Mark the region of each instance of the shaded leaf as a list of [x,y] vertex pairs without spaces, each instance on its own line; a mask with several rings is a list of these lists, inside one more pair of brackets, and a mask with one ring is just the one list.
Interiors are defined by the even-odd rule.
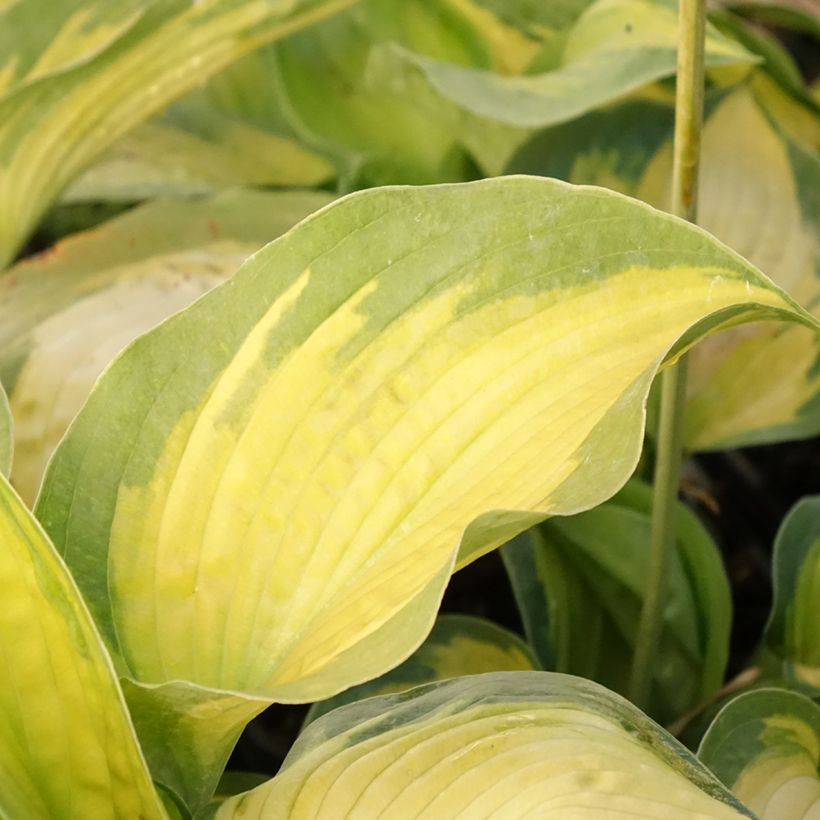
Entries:
[[698,756],[761,820],[800,820],[816,817],[820,807],[820,707],[805,696],[782,689],[760,689],[738,696],[721,710],[702,741]]
[[[652,487],[633,480],[615,498],[586,513],[567,518],[552,518],[505,546],[502,552],[530,642],[544,668],[591,678],[618,692],[627,693],[637,631],[648,572]],[[721,686],[727,660],[731,605],[728,585],[719,554],[708,534],[695,516],[679,503],[677,551],[670,561],[663,626],[653,677],[648,713],[666,723],[696,705]]]
[[297,741],[278,775],[266,784],[224,802],[216,813],[217,820],[232,818],[375,817],[383,813],[398,817],[422,817],[623,816],[654,818],[722,818],[750,816],[682,746],[626,701],[589,681],[546,672],[514,672],[479,675],[420,687],[402,695],[383,696],[343,707],[315,721]]
[[180,309],[234,272],[248,255],[332,199],[323,193],[265,193],[233,192],[212,199],[187,202],[155,202],[132,211],[92,231],[68,238],[46,253],[18,264],[0,279],[0,298],[3,320],[0,324],[0,378],[6,387],[16,418],[16,454],[12,481],[27,503],[33,503],[48,458],[105,367],[128,342]]
[[41,3],[5,3],[0,15],[2,63],[0,67],[0,137],[0,269],[7,264],[45,210],[72,180],[121,136],[224,67],[255,48],[351,5],[356,0],[205,0],[193,3],[188,0],[129,0],[115,4],[94,0],[58,0],[44,17]]
[[820,692],[820,497],[808,497],[797,503],[784,520],[775,540],[773,560],[774,600],[764,638],[765,645],[784,663],[784,673],[796,683]]
[[419,685],[454,677],[500,671],[533,670],[539,667],[528,646],[516,635],[487,620],[471,616],[446,614],[438,617],[424,643],[404,662],[380,677],[346,690],[330,699],[313,704],[306,719],[308,723],[340,706],[373,696],[401,692]]
[[0,816],[12,818],[127,817],[166,818],[147,772],[107,653],[64,563],[4,477],[0,476],[0,585],[3,591],[3,605],[0,609],[0,655],[4,659],[0,695]]
[[[615,194],[522,176],[462,185],[376,189],[352,195],[319,212],[251,258],[232,279],[132,344],[104,374],[51,461],[36,509],[71,567],[118,662],[145,705],[155,694],[165,709],[176,698],[183,723],[191,698],[204,716],[210,689],[215,722],[223,706],[245,716],[263,701],[310,702],[380,675],[409,655],[429,632],[449,573],[548,516],[589,509],[615,492],[633,470],[641,447],[644,401],[658,367],[716,328],[755,318],[813,321],[743,259],[686,223]],[[169,763],[147,751],[154,772],[177,760],[219,758],[210,733],[200,750],[179,748]],[[208,797],[207,789],[166,782],[191,803]]]

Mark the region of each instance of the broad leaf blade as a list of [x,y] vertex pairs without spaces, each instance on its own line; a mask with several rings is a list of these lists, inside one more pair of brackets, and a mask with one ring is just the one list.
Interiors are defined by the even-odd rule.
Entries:
[[60,546],[125,673],[145,687],[185,680],[199,688],[288,702],[318,700],[382,673],[411,654],[429,631],[452,566],[465,564],[550,514],[569,514],[598,504],[617,490],[635,466],[642,439],[643,403],[657,367],[714,328],[754,318],[813,320],[739,257],[694,227],[615,194],[524,176],[460,185],[363,191],[324,209],[253,257],[231,280],[131,345],[107,370],[50,463],[37,512]]
[[383,813],[398,817],[521,816],[628,816],[654,818],[724,818],[749,816],[686,750],[630,704],[591,682],[558,674],[517,672],[489,674],[424,686],[402,695],[374,698],[336,710],[313,723],[295,744],[277,777],[245,794],[228,799],[216,813],[216,818],[376,817]]
[[762,820],[808,820],[815,817],[820,809],[820,707],[805,696],[782,689],[760,689],[737,697],[721,710],[702,741],[697,756]]
[[[418,55],[408,55],[438,93],[472,114],[512,126],[527,128],[541,128],[570,120],[652,82],[675,73],[677,20],[675,4],[655,0],[599,0],[585,10],[568,34],[558,66],[542,74],[509,77],[434,60]],[[754,62],[755,58],[739,46],[710,29],[706,45],[706,64],[717,65]]]
[[772,610],[763,641],[784,663],[784,673],[799,684],[820,690],[820,497],[810,497],[800,501],[785,518],[776,538],[773,558],[774,598]]
[[[820,237],[816,191],[820,185],[820,158],[783,135],[768,119],[746,87],[708,99],[702,149],[699,224],[751,260],[812,311],[817,312],[820,292],[816,270],[820,262]],[[770,442],[813,435],[820,431],[820,372],[816,366],[817,348],[812,334],[793,327],[756,326],[722,333],[695,349],[691,358],[686,423],[687,445],[696,450]],[[662,208],[668,200],[673,114],[672,107],[660,101],[632,100],[537,136],[514,157],[509,170],[541,173],[579,183],[599,184],[633,195]]]
[[7,482],[0,475],[0,581],[3,591],[3,605],[0,609],[0,653],[3,658],[3,684],[0,688],[0,815],[11,818],[128,817],[159,818],[166,817],[148,775],[108,656],[68,571],[41,530]]
[[12,483],[28,503],[33,503],[47,460],[108,362],[129,342],[231,275],[252,252],[331,200],[323,193],[273,193],[231,192],[208,200],[151,203],[86,233],[70,237],[42,255],[20,263],[0,279],[0,302],[4,316],[0,328],[0,379],[6,387],[17,422],[16,431],[16,455]]
[[[4,65],[5,93],[0,99],[0,267],[5,266],[45,210],[80,172],[128,130],[164,108],[167,104],[254,48],[351,5],[356,0],[206,0],[192,4],[185,0],[131,1],[89,23],[106,4],[92,1],[81,4],[60,2],[56,11],[43,20],[39,3],[12,3],[1,20],[10,39],[20,43],[26,54],[17,55],[13,46]],[[47,50],[34,59],[32,43]],[[52,42],[46,47],[46,30]]]
[[[526,634],[544,668],[591,678],[622,694],[627,692],[636,636],[648,571],[651,487],[633,480],[611,501],[578,516],[550,519],[501,550],[522,613]],[[677,550],[670,562],[664,619],[648,712],[660,722],[667,723],[692,708],[718,689],[722,682],[727,659],[731,609],[729,589],[718,553],[706,530],[682,503],[677,514],[678,527]]]
[[310,709],[306,722],[310,722],[339,707],[372,696],[401,692],[416,686],[454,677],[500,671],[535,670],[539,666],[528,646],[516,635],[487,620],[471,616],[445,614],[438,618],[426,640],[407,660],[381,677],[349,689],[330,699],[316,703]]
[[310,187],[327,181],[334,174],[331,164],[295,141],[209,112],[207,133],[196,132],[193,127],[161,119],[152,121],[136,128],[117,143],[94,165],[74,182],[61,198],[61,202],[106,201],[134,201],[160,196],[190,196],[238,187]]

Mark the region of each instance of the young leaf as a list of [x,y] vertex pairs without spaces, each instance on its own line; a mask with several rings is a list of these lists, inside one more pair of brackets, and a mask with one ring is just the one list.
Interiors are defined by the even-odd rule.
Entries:
[[432,630],[423,644],[404,662],[381,677],[349,689],[330,699],[313,704],[306,719],[306,724],[343,705],[374,696],[404,691],[419,685],[454,677],[497,671],[535,670],[539,666],[528,646],[516,635],[487,620],[471,616],[446,614],[438,617]]
[[[811,310],[818,312],[820,285],[815,269],[820,263],[819,209],[816,191],[820,185],[820,158],[785,137],[766,117],[747,88],[709,100],[702,147],[699,223],[752,261]],[[694,449],[707,449],[809,436],[820,431],[820,373],[814,336],[801,328],[759,326],[721,333],[694,350],[689,365],[689,396],[686,415],[687,445]],[[633,195],[662,208],[667,200],[671,164],[672,108],[661,101],[632,100],[606,112],[599,112],[536,137],[510,162],[510,170],[544,173],[578,183],[600,184]]]
[[12,465],[13,443],[13,425],[12,418],[7,396],[1,382],[0,384],[0,473],[4,476],[8,477]]
[[115,4],[103,0],[59,1],[43,5],[39,3],[5,3],[0,11],[0,225],[0,269],[8,263],[44,211],[80,172],[121,136],[230,63],[263,44],[312,23],[352,4],[356,0],[207,0],[192,3],[187,0],[130,0]]
[[3,321],[0,325],[0,379],[6,386],[17,423],[13,484],[28,503],[33,503],[47,460],[104,368],[123,346],[231,275],[252,252],[331,200],[321,193],[272,193],[232,192],[208,200],[150,203],[91,231],[71,237],[44,254],[22,262],[0,278],[0,302],[3,306]]
[[0,476],[0,581],[4,600],[0,612],[0,655],[4,659],[0,695],[0,816],[12,818],[65,818],[166,817],[145,766],[107,652],[69,574],[47,538],[4,478]]
[[772,610],[765,632],[764,643],[784,662],[786,674],[798,683],[820,691],[820,497],[810,497],[800,501],[785,518],[776,538],[773,557],[774,599]]
[[[627,690],[647,572],[652,489],[634,479],[612,500],[588,512],[568,518],[552,518],[508,544],[502,552],[524,620],[526,634],[544,668],[591,678],[620,693]],[[678,507],[678,549],[671,562],[663,629],[648,712],[663,723],[678,717],[716,690],[721,685],[727,660],[731,607],[729,589],[718,552],[707,532],[683,503]]]
[[607,816],[690,819],[751,817],[689,752],[628,702],[590,681],[546,672],[511,672],[460,678],[413,689],[410,693],[374,698],[338,709],[313,723],[294,745],[279,774],[268,783],[225,801],[216,812],[216,820],[348,816],[442,817]]
[[[414,63],[438,93],[472,114],[509,125],[526,128],[541,128],[570,120],[656,80],[673,75],[675,71],[677,25],[676,4],[658,0],[599,0],[587,8],[569,31],[557,67],[540,74],[506,77],[491,72],[444,62],[408,52],[406,58]],[[755,58],[738,45],[710,28],[706,43],[706,62],[710,66],[754,62]]]
[[722,709],[704,737],[697,756],[762,820],[808,820],[815,817],[820,810],[820,707],[805,696],[782,689],[761,689],[738,696]]
[[[38,514],[66,557],[125,675],[168,707],[176,697],[183,717],[193,698],[209,733],[207,696],[240,712],[262,707],[241,697],[289,702],[319,700],[385,672],[407,657],[428,634],[449,573],[551,514],[570,514],[596,505],[615,492],[634,468],[641,445],[644,401],[656,369],[713,329],[757,317],[814,321],[747,263],[699,229],[617,194],[522,176],[455,185],[362,191],[324,209],[254,256],[232,279],[133,343],[107,370],[53,457],[38,503]],[[202,749],[216,756],[210,737]]]

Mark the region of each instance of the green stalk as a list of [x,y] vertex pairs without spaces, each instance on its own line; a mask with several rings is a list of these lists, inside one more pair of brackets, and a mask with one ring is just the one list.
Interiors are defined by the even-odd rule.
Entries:
[[[662,627],[669,557],[675,548],[676,523],[675,516],[683,447],[683,423],[686,388],[687,365],[685,356],[662,373],[660,414],[651,529],[647,588],[638,629],[630,683],[630,697],[635,704],[644,709],[648,706],[654,661]],[[696,222],[697,188],[704,89],[705,0],[680,0],[673,170],[671,212],[692,222]]]

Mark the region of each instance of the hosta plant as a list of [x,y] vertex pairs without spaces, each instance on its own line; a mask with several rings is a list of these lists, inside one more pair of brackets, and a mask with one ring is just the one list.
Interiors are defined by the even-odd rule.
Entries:
[[[245,0],[20,1],[0,7],[0,260],[0,452],[0,658],[0,818],[667,817],[812,817],[818,810],[818,499],[804,500],[785,521],[774,551],[775,604],[753,664],[757,686],[736,696],[724,683],[729,653],[730,589],[714,536],[675,497],[677,472],[663,467],[666,437],[646,428],[650,393],[658,373],[675,374],[693,349],[685,442],[694,450],[817,432],[816,198],[810,189],[819,167],[811,136],[817,106],[780,51],[730,7],[703,28],[706,104],[701,228],[665,212],[671,165],[680,190],[669,79],[676,73],[677,4],[663,0],[568,0],[550,5],[486,0]],[[474,616],[438,614],[451,576],[500,546],[525,635]],[[246,725],[272,704],[312,704],[300,736],[273,778],[235,771],[228,760]],[[655,574],[656,511],[664,483],[673,502],[666,573]],[[737,203],[771,197],[770,231],[750,227]],[[87,228],[39,254],[16,256],[73,220]],[[639,664],[652,597],[660,596],[650,663]],[[732,151],[732,124],[741,121],[745,167]],[[658,453],[655,488],[646,482],[653,451]]]

